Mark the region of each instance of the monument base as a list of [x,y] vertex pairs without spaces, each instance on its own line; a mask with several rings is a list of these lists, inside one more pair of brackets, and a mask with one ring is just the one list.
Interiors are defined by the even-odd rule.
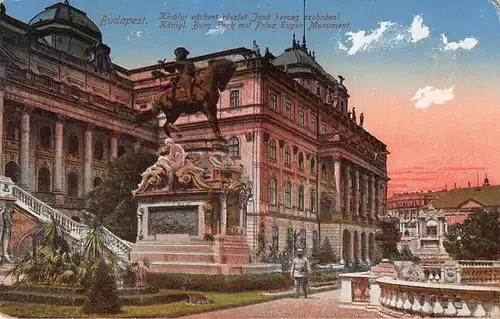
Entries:
[[387,259],[383,259],[379,264],[372,267],[371,270],[371,274],[372,274],[379,277],[386,277],[384,276],[396,278],[398,277],[398,275],[393,262],[392,262]]
[[142,240],[138,241],[131,251],[131,261],[141,261],[147,258],[150,262],[150,272],[214,275],[228,275],[257,274],[281,272],[281,264],[271,264],[251,263],[251,256],[249,247],[245,241],[244,237],[236,235],[216,236],[213,241],[207,241],[197,236],[181,235],[157,235],[155,240]]

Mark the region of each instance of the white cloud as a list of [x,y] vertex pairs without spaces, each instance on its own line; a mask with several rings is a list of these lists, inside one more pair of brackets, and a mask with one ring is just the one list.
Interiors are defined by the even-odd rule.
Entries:
[[415,15],[410,29],[413,44],[421,40],[426,38],[430,35],[430,31],[428,27],[423,24],[423,17],[419,15],[416,16]]
[[489,0],[489,1],[493,6],[497,14],[499,20],[500,22],[500,1],[498,0]]
[[366,31],[362,30],[357,32],[348,32],[344,35],[348,36],[347,42],[351,42],[353,44],[348,45],[338,40],[338,49],[342,51],[347,51],[347,55],[353,55],[362,51],[369,51],[382,48],[388,49],[392,49],[396,47],[401,47],[411,42],[415,43],[430,36],[430,29],[423,22],[423,16],[419,15],[414,16],[412,24],[409,26],[389,21],[379,22],[379,27],[374,30]]
[[[144,35],[144,31],[132,31],[132,33],[131,31],[127,37],[127,41],[131,41],[132,39],[138,37],[136,38],[140,38]],[[149,32],[146,33],[149,34]]]
[[415,103],[415,107],[420,108],[427,108],[434,104],[443,104],[448,101],[451,101],[455,97],[453,92],[454,86],[449,87],[451,88],[441,90],[435,88],[431,86],[427,86],[418,90],[410,101],[418,101]]
[[441,36],[443,44],[444,42],[445,47],[442,49],[445,51],[453,50],[453,51],[461,49],[470,51],[472,49],[478,44],[478,40],[472,37],[469,37],[462,40],[458,42],[448,42],[448,40],[444,33]]
[[218,19],[217,25],[215,29],[209,29],[206,34],[209,35],[216,35],[223,34],[226,29],[228,29],[229,26],[233,26],[233,22],[229,20],[224,20],[223,18],[219,18],[221,19]]
[[352,42],[352,46],[347,51],[347,55],[355,55],[359,50],[363,51],[368,49],[372,43],[379,41],[383,34],[390,26],[395,24],[392,22],[386,21],[384,22],[379,22],[379,28],[372,30],[368,34],[364,30],[356,32],[348,32],[345,34],[349,37],[348,40]]

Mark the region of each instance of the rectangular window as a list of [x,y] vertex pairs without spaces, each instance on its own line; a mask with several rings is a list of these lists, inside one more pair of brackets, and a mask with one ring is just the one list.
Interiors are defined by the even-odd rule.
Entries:
[[306,249],[307,247],[307,243],[306,238],[307,240],[306,234],[306,230],[302,229],[300,234],[300,238],[301,244],[302,249]]
[[293,244],[293,230],[292,228],[288,228],[287,231],[287,243],[289,247],[294,247],[292,246]]
[[285,110],[285,117],[289,119],[291,119],[291,103],[287,101],[286,103]]
[[315,132],[317,131],[316,122],[316,117],[312,117],[311,120],[311,129],[314,133]]
[[240,94],[239,90],[233,90],[231,91],[230,92],[230,107],[238,107],[240,104]]
[[323,122],[322,125],[321,130],[321,134],[326,134],[326,129],[327,127],[325,122]]
[[318,233],[315,229],[313,232],[313,246],[312,251],[313,249],[313,254],[316,254],[318,252],[319,248],[319,238]]
[[272,230],[272,246],[273,250],[278,250],[279,248],[279,228],[277,227],[273,227]]
[[291,184],[288,182],[286,182],[285,185],[285,193],[284,204],[286,208],[291,208]]
[[277,95],[273,93],[271,93],[270,102],[270,108],[275,111],[277,110]]
[[303,110],[299,110],[298,123],[300,125],[304,125],[304,112]]

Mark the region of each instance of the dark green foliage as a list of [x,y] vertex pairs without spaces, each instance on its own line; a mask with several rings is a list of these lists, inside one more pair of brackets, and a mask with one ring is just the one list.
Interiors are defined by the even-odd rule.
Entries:
[[338,261],[339,260],[334,251],[331,245],[328,237],[325,237],[319,249],[315,255],[313,256],[317,259],[319,264],[323,264],[334,263]]
[[375,235],[375,239],[377,243],[381,246],[382,250],[382,257],[385,258],[390,259],[393,257],[398,255],[398,250],[397,245],[401,238],[401,234],[399,228],[399,220],[396,218],[388,215],[378,219],[377,224],[378,228]]
[[112,275],[110,266],[102,259],[101,259],[93,271],[92,282],[87,300],[83,307],[83,313],[119,313],[121,310],[121,303],[119,298],[115,280]]
[[500,214],[498,210],[491,211],[479,212],[468,217],[463,223],[454,225],[449,227],[446,239],[443,244],[450,256],[457,260],[500,260],[500,246],[499,242],[500,234],[500,224],[499,222]]
[[268,290],[284,288],[289,288],[292,283],[291,277],[280,274],[267,274],[245,275],[234,276],[212,275],[167,274],[165,273],[148,273],[147,278],[148,285],[156,287],[160,289],[174,289],[204,291],[231,292],[237,292],[259,290]]
[[89,206],[88,210],[99,218],[107,228],[120,237],[126,240],[135,242],[136,236],[136,217],[137,203],[132,195],[131,191],[136,189],[142,178],[141,175],[147,168],[153,164],[157,157],[144,151],[133,154],[125,154],[120,157],[115,159],[109,164],[107,172],[101,185],[90,192],[88,196]]

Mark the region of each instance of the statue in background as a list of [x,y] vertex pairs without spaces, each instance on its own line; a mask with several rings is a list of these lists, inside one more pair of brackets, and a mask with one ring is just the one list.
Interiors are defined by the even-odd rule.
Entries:
[[10,242],[12,227],[12,223],[13,203],[12,201],[8,201],[2,200],[4,201],[0,201],[0,227],[1,239],[2,251],[1,249],[2,257],[2,262],[10,262],[11,259],[8,253],[9,246]]

